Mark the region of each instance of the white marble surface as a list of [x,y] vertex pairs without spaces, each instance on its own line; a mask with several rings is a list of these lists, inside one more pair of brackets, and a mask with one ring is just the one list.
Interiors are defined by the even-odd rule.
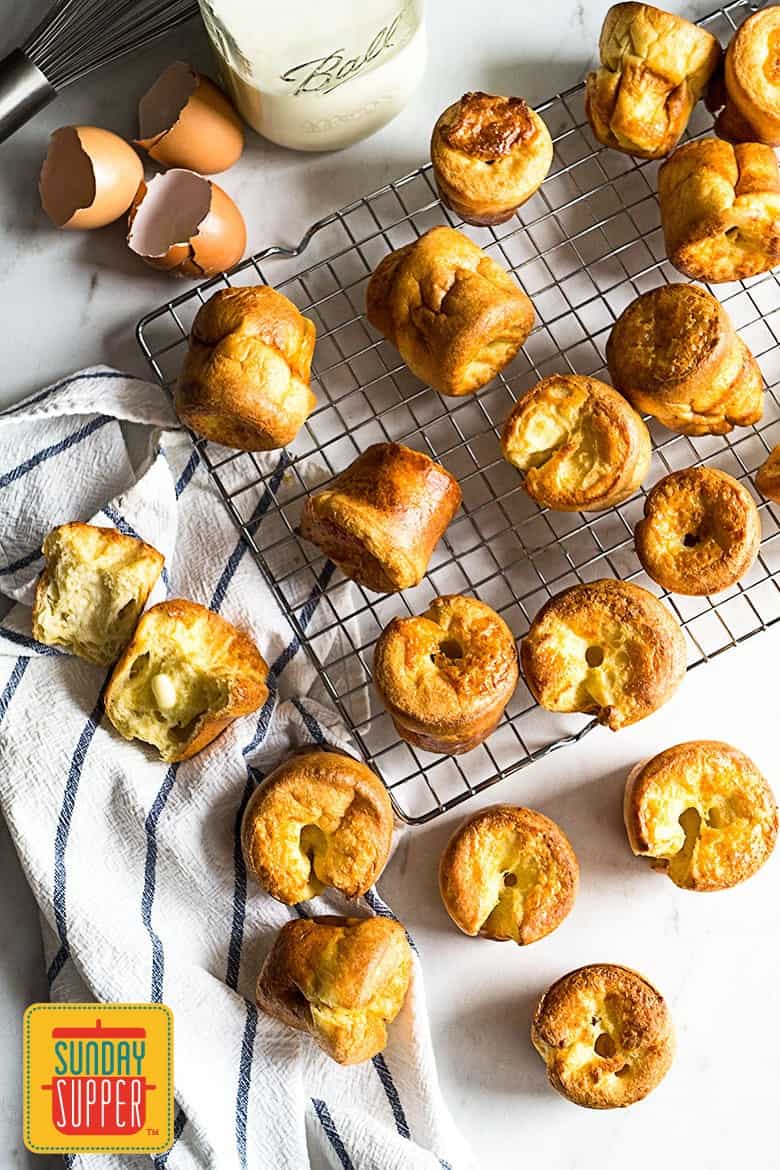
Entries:
[[[761,1170],[773,1167],[778,1095],[780,915],[776,892],[780,878],[778,857],[742,889],[706,897],[683,893],[630,857],[619,814],[623,777],[635,760],[688,737],[723,737],[746,749],[780,788],[776,743],[777,671],[769,668],[780,652],[780,631],[775,630],[691,674],[677,699],[650,720],[617,736],[597,730],[576,749],[568,749],[505,782],[470,809],[498,798],[536,806],[560,821],[572,839],[582,866],[581,892],[574,912],[557,934],[527,950],[461,937],[449,924],[435,889],[437,856],[460,813],[407,833],[381,882],[382,893],[408,923],[422,952],[443,1089],[484,1168],[546,1166],[558,1170],[691,1164],[706,1170],[724,1170],[738,1164]],[[70,122],[96,122],[127,134],[134,132],[134,102],[164,63],[177,56],[207,65],[208,51],[201,32],[193,28],[73,88],[0,150],[0,271],[4,357],[0,405],[72,369],[99,360],[143,371],[132,333],[136,319],[175,290],[168,279],[143,268],[124,248],[120,224],[96,234],[57,234],[39,210],[34,182],[50,128]],[[517,92],[537,100],[580,79],[595,45],[605,3],[556,0],[531,6],[496,0],[429,0],[431,56],[424,87],[399,119],[378,136],[339,155],[298,157],[250,137],[247,154],[223,182],[246,213],[251,247],[295,241],[315,218],[415,166],[425,157],[430,126],[438,110],[467,87]],[[678,1028],[679,1050],[672,1072],[656,1094],[628,1112],[589,1113],[568,1105],[547,1089],[542,1066],[527,1040],[532,1005],[550,980],[580,963],[602,960],[623,962],[645,971],[669,997]],[[47,1164],[21,1148],[19,1043],[21,1013],[26,1003],[44,996],[35,910],[4,832],[0,853],[0,1167]],[[10,48],[44,4],[0,0],[0,37]],[[677,5],[687,15],[707,12],[712,0]]]

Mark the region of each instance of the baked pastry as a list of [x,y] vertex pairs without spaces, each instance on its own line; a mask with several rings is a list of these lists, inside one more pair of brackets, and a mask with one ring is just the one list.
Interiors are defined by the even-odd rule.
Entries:
[[636,526],[635,539],[637,554],[648,575],[668,591],[691,596],[714,594],[729,588],[744,576],[755,560],[761,539],[761,523],[757,508],[749,491],[729,474],[713,468],[693,467],[671,473],[655,484],[645,500],[644,517]]
[[695,741],[679,744],[636,766],[627,779],[624,801],[624,819],[631,849],[636,855],[650,858],[652,867],[668,875],[679,888],[700,891],[726,890],[749,878],[766,862],[775,845],[778,828],[777,804],[767,782],[747,755],[727,744],[713,741]]
[[450,595],[436,598],[421,616],[393,618],[374,646],[373,682],[393,721],[396,731],[404,740],[428,751],[456,754],[474,749],[494,730],[519,681],[515,638],[502,618],[483,602],[471,597]]
[[412,957],[403,926],[398,921],[380,917],[365,919],[326,916],[289,922],[281,928],[259,975],[256,991],[257,1007],[290,1027],[306,1032],[338,1064],[355,1064],[372,1058],[387,1045],[387,1027],[395,1019],[403,1005],[411,977]]
[[313,747],[294,752],[265,778],[248,801],[242,822],[241,839],[246,867],[270,895],[290,906],[315,896],[328,886],[337,889],[350,899],[364,894],[378,878],[388,858],[392,840],[393,810],[386,788],[369,766],[336,749]]
[[469,91],[442,113],[434,126],[431,143],[431,157],[435,179],[442,202],[468,223],[476,225],[495,225],[505,222],[535,193],[548,173],[553,157],[553,143],[544,120],[522,99]]
[[170,763],[188,759],[209,744],[236,718],[260,709],[269,694],[266,684],[268,667],[251,639],[219,615],[194,602],[174,598],[154,606],[140,619],[131,641],[112,673],[104,697],[105,711],[116,730],[127,740],[138,739],[155,746],[163,759]]
[[780,73],[777,66],[780,37],[780,6],[772,5],[752,14],[740,27],[729,44],[725,55],[722,92],[724,107],[716,122],[716,133],[734,142],[753,142],[776,146],[780,145]]
[[62,524],[46,536],[41,547],[47,563],[38,580],[32,614],[32,633],[36,641],[62,647],[96,665],[107,666],[114,663],[129,642],[138,619],[163,568],[164,558],[156,549],[140,540],[111,529],[78,522]]
[[503,457],[525,474],[523,485],[528,494],[541,505],[560,511],[595,511],[611,507],[628,499],[640,485],[649,468],[651,453],[651,443],[647,427],[621,394],[597,379],[571,374],[560,374],[543,379],[517,402],[504,424],[501,439]]
[[531,1029],[531,1041],[547,1066],[548,1079],[553,1088],[573,1103],[593,1109],[624,1107],[641,1100],[657,1086],[671,1067],[675,1045],[671,1017],[664,998],[644,977],[625,967],[612,964],[594,964],[577,969],[559,979],[543,995],[536,1010]]
[[514,357],[532,330],[534,315],[532,304],[513,277],[464,234],[444,225],[429,230],[421,238],[385,256],[370,279],[366,292],[368,320],[394,345],[411,371],[433,388],[450,397],[468,394],[488,384]]
[[592,713],[613,731],[639,721],[663,705],[680,685],[686,669],[686,646],[683,632],[671,612],[653,594],[629,582],[607,579],[572,586],[555,596],[542,607],[521,643],[520,660],[527,684],[541,706],[551,711]]
[[439,886],[444,906],[453,922],[466,934],[500,941],[511,940],[521,945],[532,943],[555,930],[572,909],[576,895],[579,871],[576,856],[568,839],[558,825],[543,814],[527,808],[504,805],[497,805],[478,812],[461,824],[450,839],[441,858],[439,869]]
[[684,143],[664,162],[658,171],[658,188],[662,225],[667,255],[672,264],[687,276],[712,283],[741,280],[769,270],[780,262],[780,177],[775,153],[770,147],[755,143],[730,144],[715,137]]
[[763,379],[757,362],[736,332],[723,306],[705,288],[680,283],[660,286],[641,295],[628,305],[613,327],[606,346],[607,363],[614,386],[640,411],[650,413],[671,430],[693,435],[730,433],[734,426],[747,426],[761,419],[763,407]]
[[191,328],[188,351],[175,389],[175,408],[181,421],[202,437],[241,451],[276,450],[292,442],[317,403],[310,387],[310,369],[315,344],[316,326],[285,296],[268,286],[220,288],[198,311]]
[[775,446],[757,471],[755,479],[756,486],[763,496],[776,503],[780,503],[780,445]]
[[605,17],[599,41],[600,68],[586,77],[585,110],[596,139],[607,146],[637,157],[660,158],[672,150],[685,130],[691,113],[721,59],[721,49],[717,39],[705,30],[675,15],[643,3],[620,3],[610,8]]
[[433,550],[461,503],[461,490],[451,474],[423,453],[392,442],[372,445],[326,487],[307,497],[299,526],[300,535],[316,544],[348,577],[376,593],[398,591],[418,584],[425,574]]

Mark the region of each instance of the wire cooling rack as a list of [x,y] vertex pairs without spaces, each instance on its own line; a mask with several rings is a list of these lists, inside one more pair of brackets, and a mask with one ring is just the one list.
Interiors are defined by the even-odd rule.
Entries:
[[[463,227],[438,201],[429,165],[315,223],[295,249],[267,248],[226,275],[184,293],[143,318],[137,329],[141,347],[163,385],[171,387],[181,364],[192,319],[202,303],[221,286],[269,282],[282,291],[318,326],[313,381],[319,405],[287,452],[261,456],[195,440],[218,491],[365,760],[380,773],[400,817],[410,823],[425,822],[558,747],[577,741],[596,725],[583,716],[559,716],[540,710],[522,681],[493,736],[463,757],[440,757],[401,742],[370,683],[374,640],[393,616],[421,613],[436,594],[473,593],[501,613],[519,639],[545,600],[574,583],[606,576],[635,581],[664,598],[686,631],[690,667],[701,664],[780,620],[780,509],[757,497],[752,474],[780,438],[780,285],[774,273],[710,289],[723,303],[762,367],[768,387],[761,424],[721,437],[693,438],[672,434],[648,419],[655,450],[646,489],[671,470],[704,462],[729,472],[748,486],[759,505],[764,535],[756,564],[740,583],[715,599],[668,596],[644,575],[635,553],[632,529],[643,512],[644,492],[604,513],[569,514],[540,509],[522,490],[519,473],[501,458],[497,435],[516,398],[543,376],[564,371],[607,378],[603,351],[612,323],[634,296],[665,281],[682,279],[665,260],[656,193],[657,162],[642,162],[597,146],[584,117],[582,85],[538,106],[555,140],[555,159],[545,184],[509,223],[493,228],[461,228],[516,276],[533,301],[538,323],[519,355],[488,388],[464,399],[444,398],[418,381],[363,316],[365,289],[370,273],[385,254],[441,223]],[[369,443],[395,440],[425,451],[458,477],[464,505],[440,542],[423,583],[398,595],[376,596],[332,573],[316,547],[298,538],[296,528],[308,490],[344,469]],[[725,43],[756,6],[738,1],[700,22]],[[700,102],[689,129],[691,137],[711,130],[711,119]]]

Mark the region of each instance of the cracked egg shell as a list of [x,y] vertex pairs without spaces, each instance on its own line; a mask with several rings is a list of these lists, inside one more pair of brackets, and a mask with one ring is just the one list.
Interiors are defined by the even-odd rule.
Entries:
[[244,144],[243,127],[238,114],[222,91],[207,77],[199,73],[186,63],[178,61],[169,65],[140,100],[138,108],[139,136],[135,141],[156,161],[167,167],[187,168],[204,176],[227,170],[240,158]]
[[152,267],[185,276],[198,277],[212,276],[232,267],[242,258],[246,243],[246,227],[241,213],[230,197],[216,184],[191,170],[173,169],[154,177],[140,186],[129,217],[128,247]]
[[120,218],[130,207],[143,180],[143,168],[140,158],[130,145],[113,132],[93,126],[65,126],[53,131],[39,178],[39,192],[43,210],[55,226],[68,230],[101,228]]

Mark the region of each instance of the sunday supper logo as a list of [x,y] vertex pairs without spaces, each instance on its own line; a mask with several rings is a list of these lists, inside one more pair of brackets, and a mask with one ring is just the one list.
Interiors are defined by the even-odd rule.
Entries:
[[34,1153],[109,1152],[158,1154],[170,1149],[173,1141],[173,1019],[170,1009],[160,1004],[108,1004],[40,1003],[29,1006],[24,1017],[24,1143]]

